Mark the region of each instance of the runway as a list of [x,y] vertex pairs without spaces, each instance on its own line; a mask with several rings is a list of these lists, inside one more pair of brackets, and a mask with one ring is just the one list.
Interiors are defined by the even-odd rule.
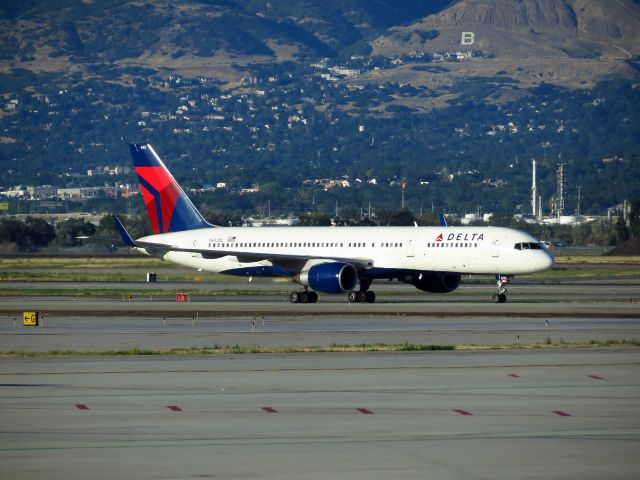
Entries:
[[[640,319],[632,316],[616,318],[539,316],[469,315],[419,316],[410,314],[376,315],[357,313],[346,315],[255,315],[209,316],[205,313],[198,317],[173,316],[165,312],[163,316],[128,317],[115,314],[110,317],[95,317],[89,316],[71,317],[53,315],[45,317],[42,327],[24,327],[9,317],[0,318],[0,351],[46,352],[51,351],[78,351],[85,352],[122,350],[135,348],[153,350],[177,348],[206,347],[234,345],[270,347],[399,344],[405,343],[431,345],[513,345],[564,341],[568,343],[614,340],[640,340]],[[228,305],[220,305],[222,311]]]
[[[374,304],[347,304],[342,296],[325,296],[315,305],[291,305],[276,287],[260,295],[195,295],[185,304],[168,297],[135,296],[124,303],[121,297],[39,296],[36,286],[30,295],[4,296],[0,305],[0,352],[32,352],[71,351],[90,352],[78,357],[4,357],[0,362],[0,478],[107,479],[132,477],[146,479],[207,478],[310,479],[340,478],[537,479],[636,479],[640,461],[637,452],[640,445],[640,351],[637,347],[586,349],[546,349],[397,353],[266,354],[181,356],[95,356],[90,353],[137,348],[144,350],[232,345],[273,347],[375,344],[474,345],[516,346],[526,344],[640,339],[640,294],[635,284],[575,285],[519,285],[511,289],[509,303],[498,305],[487,302],[492,286],[467,286],[460,295],[407,295],[395,284]],[[34,328],[21,326],[21,312],[35,309],[45,314],[42,325]]]
[[640,358],[636,350],[445,352],[401,354],[245,355],[241,356],[87,358],[4,359],[0,365],[0,476],[4,478],[103,479],[246,478],[287,479],[363,478],[514,479],[567,479],[636,478],[640,462],[640,414],[636,405],[640,394]]

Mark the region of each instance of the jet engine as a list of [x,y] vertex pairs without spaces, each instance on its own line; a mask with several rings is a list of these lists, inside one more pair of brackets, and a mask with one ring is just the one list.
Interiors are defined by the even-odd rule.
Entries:
[[355,289],[358,281],[358,274],[356,269],[352,264],[339,262],[316,264],[308,270],[300,273],[294,276],[294,281],[304,286],[308,286],[314,290],[324,293],[335,294],[351,291]]
[[457,289],[461,282],[461,275],[458,273],[444,273],[422,272],[417,271],[401,280],[414,285],[417,288],[424,291],[432,293],[448,293]]

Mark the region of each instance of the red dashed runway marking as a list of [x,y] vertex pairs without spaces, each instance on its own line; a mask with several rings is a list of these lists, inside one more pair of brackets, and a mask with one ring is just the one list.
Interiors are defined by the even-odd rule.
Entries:
[[454,409],[453,411],[461,415],[473,415],[472,413],[462,409]]
[[597,380],[603,380],[604,378],[600,376],[592,374],[588,374],[587,377]]
[[276,408],[268,407],[262,407],[262,411],[263,410],[268,413],[278,413],[278,410],[274,409]]
[[85,404],[76,404],[75,407],[79,410],[89,410],[89,407]]
[[513,373],[509,373],[508,376],[514,378],[521,378],[520,375]]
[[178,406],[174,405],[171,405],[167,406],[168,409],[175,412],[180,412],[183,410]]
[[374,414],[374,412],[368,409],[364,408],[357,408],[356,410],[361,413],[364,414]]
[[563,411],[552,411],[555,415],[566,417],[570,416],[572,415],[568,413]]

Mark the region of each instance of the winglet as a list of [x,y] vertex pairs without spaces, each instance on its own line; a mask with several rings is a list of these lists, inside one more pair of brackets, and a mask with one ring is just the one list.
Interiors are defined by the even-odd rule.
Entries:
[[116,226],[124,243],[130,247],[136,247],[138,246],[132,238],[118,217],[114,215],[113,218]]
[[445,215],[443,211],[441,211],[439,215],[440,222],[440,226],[444,227],[448,227]]

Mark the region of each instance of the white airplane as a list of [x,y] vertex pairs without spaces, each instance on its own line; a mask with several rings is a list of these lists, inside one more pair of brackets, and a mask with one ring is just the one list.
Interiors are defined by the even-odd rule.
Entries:
[[182,265],[206,271],[250,277],[288,277],[303,288],[290,294],[289,299],[292,303],[316,303],[318,292],[332,294],[347,293],[349,302],[375,302],[375,293],[369,289],[375,279],[396,279],[426,292],[449,293],[459,287],[462,274],[492,274],[496,276],[498,292],[492,298],[497,304],[506,302],[506,285],[514,275],[534,273],[550,268],[555,259],[542,244],[529,234],[514,229],[495,227],[424,227],[306,227],[246,228],[213,226],[204,219],[149,144],[131,144],[130,148],[154,234],[133,240],[118,218],[114,218],[124,242],[140,252]]

